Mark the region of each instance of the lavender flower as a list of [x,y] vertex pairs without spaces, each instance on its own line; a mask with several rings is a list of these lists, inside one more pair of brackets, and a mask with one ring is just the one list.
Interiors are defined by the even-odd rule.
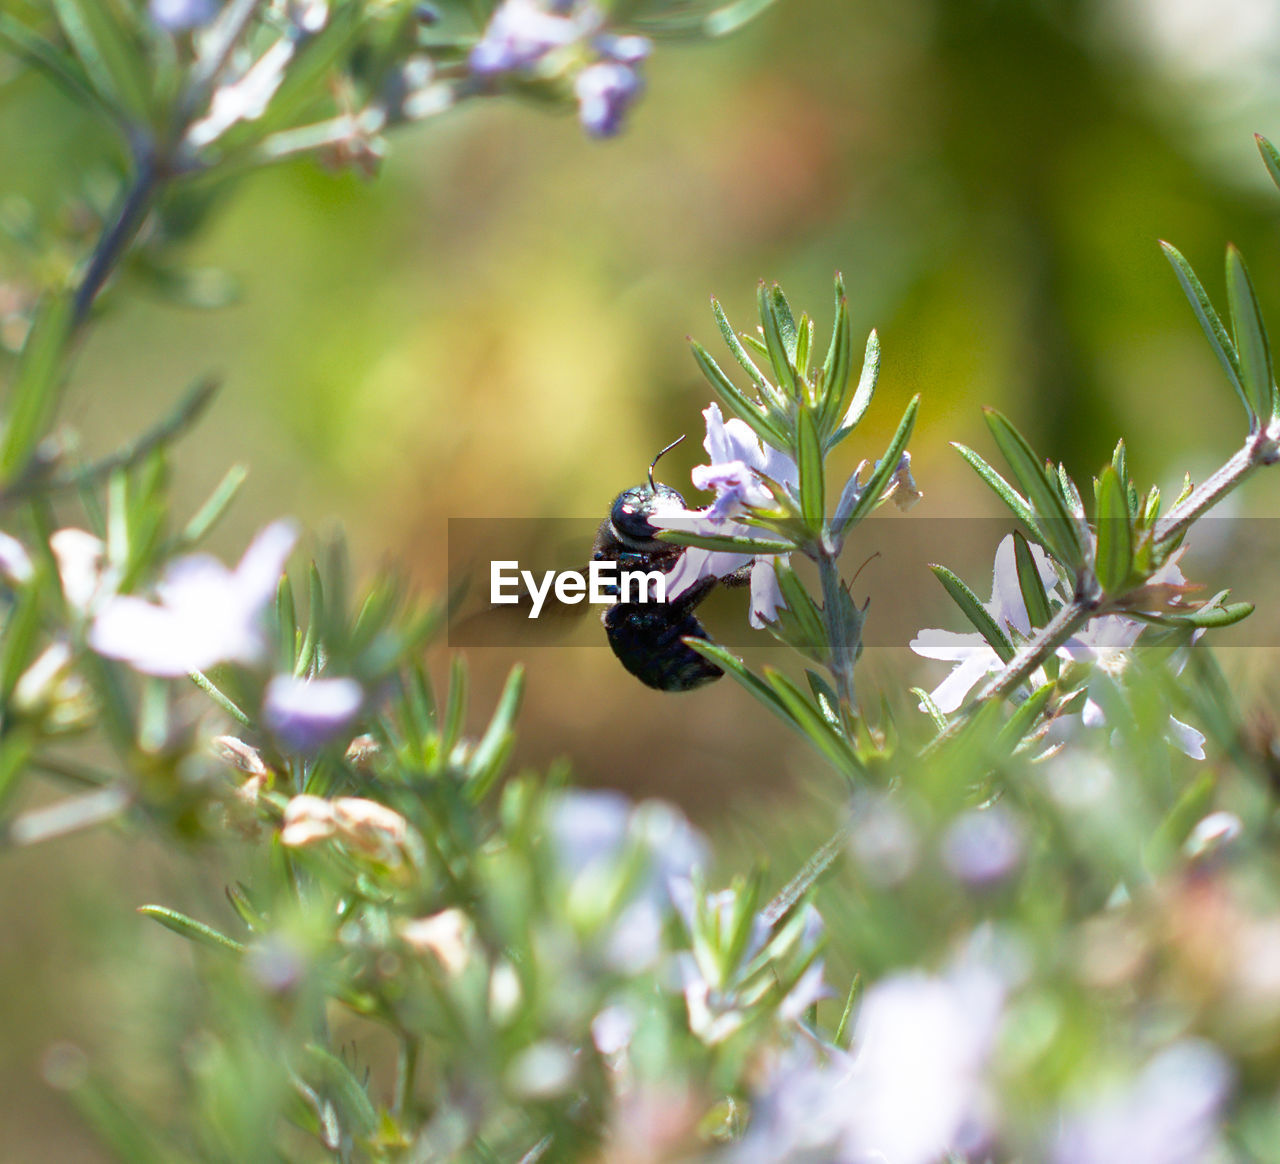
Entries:
[[818,1159],[839,1164],[864,1164],[875,1159],[900,1164],[934,1164],[950,1153],[978,1152],[988,1135],[985,1072],[1002,1014],[1005,985],[995,971],[965,965],[940,978],[909,970],[871,985],[862,1002],[850,1051],[800,1044],[789,1051],[760,1089],[750,1130],[731,1158],[739,1164],[780,1164]]
[[[962,633],[930,628],[922,630],[909,644],[912,650],[924,657],[958,664],[949,675],[929,696],[941,711],[950,712],[958,709],[965,697],[986,675],[1001,670],[1002,663],[997,653],[978,632]],[[1030,621],[1018,581],[1013,536],[1009,535],[1001,541],[996,554],[990,602],[982,605],[998,626],[1025,638],[1031,634]],[[1031,552],[1042,583],[1051,595],[1058,584],[1057,573],[1048,557],[1038,546],[1032,545]]]
[[220,6],[215,0],[149,0],[148,10],[152,23],[170,33],[177,34],[188,32],[210,23],[218,13]]
[[982,888],[996,884],[1011,875],[1022,860],[1024,849],[1023,830],[1017,818],[999,803],[988,807],[964,812],[952,821],[942,838],[941,853],[943,862],[950,873],[963,883],[974,888]]
[[289,521],[277,521],[260,532],[233,571],[209,555],[193,555],[173,561],[156,589],[158,603],[130,595],[114,595],[103,603],[89,631],[89,645],[100,654],[124,661],[142,673],[163,677],[175,677],[206,669],[220,662],[258,663],[267,647],[261,619],[274,598],[284,565],[297,539],[296,527]]
[[615,136],[621,129],[627,111],[643,92],[644,85],[637,69],[632,65],[610,60],[597,62],[583,69],[575,78],[574,91],[579,103],[579,121],[590,136],[602,138]]
[[[1104,725],[1105,685],[1117,682],[1130,661],[1130,651],[1146,627],[1140,620],[1113,613],[1092,619],[1056,651],[1062,659],[1091,665],[1090,679],[1080,709],[1080,720],[1087,728]],[[956,711],[972,688],[988,674],[1002,670],[1001,658],[979,632],[961,633],[925,628],[910,644],[911,649],[923,657],[955,663],[953,670],[929,696],[942,712]],[[991,601],[982,605],[996,623],[1016,640],[1031,635],[1030,620],[1019,584],[1013,538],[1011,534],[1001,541],[995,559]],[[1204,735],[1170,715],[1167,740],[1193,759],[1204,759]],[[1037,546],[1031,545],[1032,558],[1051,603],[1065,603],[1061,581],[1048,556]],[[1171,559],[1149,579],[1152,587],[1178,587],[1186,584],[1175,559]],[[1044,672],[1037,672],[1032,682],[1044,683]]]
[[[603,927],[604,955],[611,966],[630,972],[652,965],[660,954],[664,917],[671,907],[672,886],[706,861],[706,842],[677,809],[657,800],[634,805],[619,792],[572,790],[559,795],[550,805],[547,824],[557,870],[565,882],[565,896],[578,920],[586,928]],[[620,877],[627,877],[630,893],[619,907],[613,896]]]
[[[705,509],[694,511],[673,506],[660,508],[650,519],[656,527],[710,536],[753,536],[757,531],[739,519],[753,510],[777,509],[779,501],[772,489],[781,488],[792,502],[798,489],[798,470],[794,461],[781,451],[762,444],[750,426],[736,417],[725,422],[717,404],[713,403],[702,413],[707,423],[704,444],[711,464],[694,467],[690,478],[697,489],[716,492],[715,500]],[[773,566],[774,555],[757,555],[689,547],[667,577],[667,600],[674,599],[705,577],[723,578],[751,562],[751,625],[759,629],[774,618],[777,608],[784,605]]]
[[602,138],[618,134],[627,111],[644,90],[639,68],[652,46],[644,37],[603,32],[604,13],[594,4],[540,0],[506,0],[492,15],[483,35],[471,51],[468,63],[473,75],[488,80],[512,73],[556,78],[574,69],[573,88],[578,103],[580,123],[591,136]]
[[588,27],[598,23],[600,17],[593,8],[575,17],[559,14],[562,6],[541,4],[536,0],[506,0],[494,13],[481,39],[472,49],[469,59],[471,71],[484,77],[532,67],[549,53],[582,39]]
[[364,699],[364,692],[356,680],[348,678],[304,679],[280,674],[272,679],[266,690],[263,708],[263,722],[278,741],[291,751],[305,755],[316,752],[349,728],[358,714]]
[[1211,1044],[1188,1039],[1166,1048],[1152,1059],[1128,1088],[1103,1098],[1068,1120],[1057,1138],[1053,1158],[1055,1164],[1111,1164],[1117,1160],[1130,1164],[1197,1164],[1208,1157],[1217,1139],[1217,1118],[1230,1090],[1231,1071],[1223,1056]]

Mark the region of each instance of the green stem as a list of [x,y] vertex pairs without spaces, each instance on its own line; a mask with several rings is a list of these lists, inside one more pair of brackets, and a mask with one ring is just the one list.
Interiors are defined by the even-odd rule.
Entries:
[[87,318],[94,301],[116,266],[136,237],[153,205],[160,185],[160,168],[155,157],[149,152],[138,156],[138,168],[132,185],[126,194],[114,219],[104,231],[90,259],[88,267],[74,295],[72,326],[77,329]]
[[395,1088],[392,1107],[392,1115],[398,1120],[402,1118],[408,1110],[412,1099],[420,1044],[418,1039],[407,1032],[401,1030],[397,1064]]
[[840,612],[844,598],[836,556],[824,549],[819,552],[817,559],[823,596],[823,616],[830,653],[828,668],[834,680],[840,703],[841,726],[847,738],[852,740],[849,716],[858,714],[853,674],[856,657],[856,644],[850,643],[842,630]]
[[1157,523],[1155,538],[1157,546],[1180,536],[1195,521],[1232,491],[1257,468],[1275,463],[1280,457],[1280,449],[1277,445],[1278,435],[1273,426],[1251,434],[1248,440],[1229,460]]

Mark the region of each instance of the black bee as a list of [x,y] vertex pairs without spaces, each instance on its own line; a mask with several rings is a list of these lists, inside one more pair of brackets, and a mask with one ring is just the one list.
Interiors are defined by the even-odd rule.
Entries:
[[[715,586],[718,579],[706,577],[669,602],[619,601],[603,610],[602,619],[611,649],[625,668],[649,687],[670,692],[689,691],[720,678],[724,670],[681,641],[686,638],[712,641],[693,611]],[[648,521],[660,500],[684,506],[682,495],[672,487],[654,482],[653,472],[660,457],[681,441],[683,436],[659,452],[649,468],[647,483],[629,488],[616,497],[605,520],[600,525],[593,545],[593,559],[617,561],[619,572],[633,570],[671,572],[686,548],[657,540],[658,529]],[[728,585],[743,585],[749,580],[749,566],[721,580]]]

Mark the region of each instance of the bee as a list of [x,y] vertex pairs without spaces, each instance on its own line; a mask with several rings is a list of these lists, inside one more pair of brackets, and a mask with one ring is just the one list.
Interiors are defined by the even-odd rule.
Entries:
[[[670,692],[689,691],[721,678],[723,669],[688,646],[684,638],[713,642],[694,612],[719,581],[731,586],[745,585],[749,578],[749,565],[723,579],[705,577],[675,598],[666,602],[617,601],[601,614],[610,647],[625,669],[649,687]],[[685,507],[682,495],[669,485],[654,482],[654,469],[663,455],[682,441],[683,436],[659,452],[648,469],[647,482],[630,488],[616,496],[596,535],[593,547],[593,560],[618,562],[618,571],[658,571],[669,574],[687,548],[658,540],[658,529],[649,520],[661,502]]]

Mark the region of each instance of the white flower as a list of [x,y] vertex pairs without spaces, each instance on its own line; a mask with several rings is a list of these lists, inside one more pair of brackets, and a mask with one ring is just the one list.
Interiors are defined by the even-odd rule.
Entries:
[[32,578],[34,570],[30,557],[22,543],[7,533],[0,531],[0,577],[10,584],[15,586],[24,584]]
[[102,604],[89,633],[89,645],[99,654],[122,660],[144,674],[174,677],[205,670],[220,662],[258,663],[267,648],[262,622],[263,613],[274,599],[284,566],[298,536],[295,526],[289,521],[277,521],[260,532],[233,571],[209,555],[195,555],[172,561],[156,590],[158,604],[130,595],[115,595]]
[[[949,675],[929,696],[942,712],[950,712],[958,709],[965,697],[986,675],[1000,670],[1003,665],[996,652],[979,632],[961,633],[938,629],[923,629],[909,645],[913,651],[924,657],[958,664]],[[993,575],[991,600],[982,606],[1001,629],[1017,631],[1023,637],[1030,635],[1030,621],[1018,581],[1013,536],[1009,535],[1002,540],[997,550]],[[1058,576],[1048,557],[1038,546],[1032,545],[1031,550],[1036,567],[1046,591],[1052,595],[1058,584]]]
[[[1091,672],[1079,719],[1087,727],[1104,726],[1105,684],[1116,684],[1128,664],[1132,649],[1146,627],[1141,621],[1124,615],[1110,614],[1092,619],[1056,650],[1060,659],[1091,665]],[[943,713],[958,709],[967,695],[986,675],[1002,670],[1003,664],[996,652],[979,632],[961,633],[924,628],[910,644],[912,650],[924,657],[957,664],[929,696]],[[1018,579],[1013,536],[1008,534],[1000,543],[995,559],[991,601],[982,605],[992,619],[1016,641],[1031,634],[1030,621]],[[1205,737],[1197,730],[1171,716],[1166,739],[1190,757],[1203,760]],[[1029,546],[1050,603],[1067,601],[1058,575],[1047,555],[1036,545]],[[1184,587],[1185,581],[1174,556],[1150,577],[1148,585],[1154,589]],[[1036,684],[1044,682],[1043,671],[1032,677]]]
[[819,1159],[837,1164],[934,1164],[952,1153],[978,1152],[990,1131],[985,1071],[1002,1015],[1005,986],[999,975],[989,968],[966,965],[940,978],[913,970],[887,977],[869,988],[862,1002],[850,1052],[799,1044],[778,1065],[757,1096],[752,1125],[732,1159],[752,1164],[779,1164]]
[[117,580],[117,570],[106,565],[106,549],[102,540],[84,530],[73,528],[64,528],[50,535],[49,544],[55,560],[64,597],[67,603],[77,615],[87,615],[114,593]]
[[[755,536],[759,531],[739,520],[753,509],[777,509],[779,500],[769,482],[782,489],[793,503],[798,486],[798,467],[785,453],[762,444],[750,426],[737,417],[725,422],[718,406],[713,403],[703,412],[707,429],[704,444],[711,463],[693,468],[691,479],[697,489],[716,492],[715,500],[703,510],[689,510],[674,506],[661,506],[650,519],[655,527],[710,536]],[[751,625],[759,629],[774,618],[782,600],[771,555],[715,551],[690,546],[667,576],[667,595],[669,602],[706,577],[724,578],[751,562]]]
[[1210,1044],[1196,1040],[1184,1040],[1158,1053],[1127,1088],[1104,1097],[1066,1122],[1057,1139],[1053,1156],[1054,1164],[1198,1164],[1208,1158],[1217,1138],[1218,1115],[1230,1089],[1231,1071],[1224,1057]]

